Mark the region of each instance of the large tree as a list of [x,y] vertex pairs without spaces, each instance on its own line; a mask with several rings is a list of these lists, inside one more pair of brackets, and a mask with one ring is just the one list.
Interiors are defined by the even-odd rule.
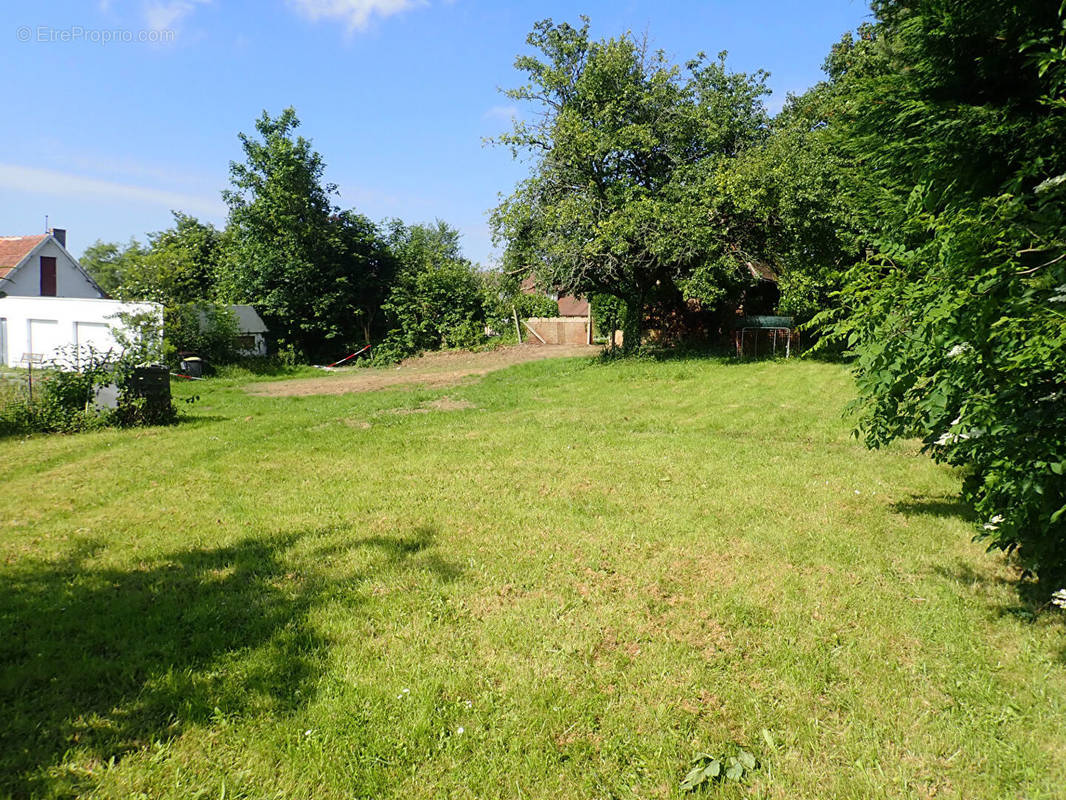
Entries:
[[132,264],[144,256],[146,251],[134,238],[124,246],[114,242],[105,242],[99,239],[86,248],[79,262],[106,293],[114,294],[121,285]]
[[389,230],[389,246],[397,265],[395,280],[383,305],[389,331],[381,350],[383,358],[397,358],[421,351],[449,347],[469,347],[483,341],[486,318],[482,280],[473,264],[462,255],[459,232],[439,219],[432,225],[406,225],[394,219]]
[[979,531],[992,545],[1014,553],[1053,590],[1066,583],[1066,356],[1066,21],[1057,2],[1002,0],[882,0],[873,4],[876,22],[836,46],[827,64],[839,102],[830,126],[842,151],[855,166],[854,206],[871,245],[868,259],[850,270],[837,317],[836,333],[854,349],[860,394],[860,429],[875,447],[898,437],[919,436],[936,459],[966,468],[965,494],[980,516]]
[[127,250],[123,255],[123,268],[115,294],[124,299],[157,301],[167,306],[213,300],[215,296],[218,267],[223,255],[224,235],[213,226],[181,212],[173,211],[174,227],[149,234],[147,249]]
[[684,281],[688,292],[713,305],[739,284],[739,257],[710,222],[711,208],[705,187],[718,164],[734,157],[765,135],[767,117],[762,104],[765,74],[729,73],[723,61],[698,56],[682,70],[629,34],[597,42],[589,39],[587,18],[577,27],[545,20],[536,24],[527,41],[540,54],[520,56],[514,64],[529,79],[526,85],[506,92],[511,98],[537,105],[534,122],[516,121],[513,131],[496,141],[531,159],[531,173],[493,213],[496,238],[506,242],[505,263],[509,270],[532,273],[540,283],[569,293],[614,295],[626,304],[626,345],[640,343],[646,303],[657,294],[675,293]]
[[310,357],[329,355],[370,335],[376,305],[392,271],[374,224],[354,212],[339,210],[332,199],[337,187],[323,181],[326,164],[307,139],[294,133],[300,122],[291,107],[274,118],[264,112],[255,125],[258,137],[240,134],[245,161],[230,163],[231,188],[223,193],[230,208],[230,232],[234,240],[223,271],[223,290],[232,300],[257,304],[283,346],[291,347],[298,355]]

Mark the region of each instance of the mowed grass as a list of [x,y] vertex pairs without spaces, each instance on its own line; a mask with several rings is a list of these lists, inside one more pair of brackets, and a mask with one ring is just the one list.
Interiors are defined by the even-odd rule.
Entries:
[[236,379],[177,386],[178,395],[200,394],[185,423],[172,428],[0,440],[4,477],[0,503],[0,796],[131,798],[638,798],[675,796],[694,756],[747,746],[761,763],[741,784],[711,789],[716,797],[823,798],[1066,798],[1066,635],[1060,613],[1033,614],[1019,601],[1002,558],[983,552],[955,498],[960,478],[906,446],[870,453],[851,437],[842,411],[853,390],[843,367],[794,361],[736,364],[706,360],[602,364],[574,359],[523,364],[456,388],[297,398],[251,397]]

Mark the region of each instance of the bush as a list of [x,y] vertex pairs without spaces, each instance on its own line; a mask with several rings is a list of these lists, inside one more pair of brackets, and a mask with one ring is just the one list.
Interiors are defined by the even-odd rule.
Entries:
[[445,348],[469,348],[484,342],[485,313],[479,276],[469,263],[457,260],[444,260],[402,273],[383,307],[392,327],[385,341],[375,349],[375,362],[394,361],[421,351]]
[[520,319],[528,319],[534,317],[558,317],[559,309],[557,301],[540,294],[530,294],[520,293],[513,298],[513,307]]
[[626,308],[625,302],[617,297],[605,294],[595,294],[590,298],[595,336],[610,339],[614,331],[622,329],[625,322]]
[[227,306],[203,302],[173,305],[164,310],[164,349],[167,363],[176,366],[180,353],[193,352],[212,364],[226,364],[237,359],[236,345],[239,329],[237,317]]
[[896,438],[918,437],[935,460],[965,468],[964,496],[978,514],[978,535],[994,547],[1016,555],[1025,569],[1037,575],[1051,590],[1066,584],[1066,388],[1066,266],[1058,249],[1032,249],[1032,231],[1046,231],[1051,242],[1066,233],[1066,228],[1048,229],[1052,204],[1066,199],[1049,191],[1037,201],[1006,196],[987,201],[981,207],[928,218],[936,234],[926,245],[910,250],[893,250],[891,262],[861,265],[851,272],[846,292],[853,310],[835,329],[857,353],[859,428],[870,446],[880,446]]
[[[113,425],[124,426],[166,424],[174,421],[176,415],[168,393],[165,402],[153,402],[138,388],[143,381],[142,368],[135,366],[129,357],[97,352],[91,348],[82,348],[78,353],[68,352],[49,368],[34,370],[32,384],[28,373],[26,385],[14,390],[7,390],[0,399],[0,435],[35,433],[74,433]],[[118,387],[118,402],[115,410],[97,406],[98,390],[112,385]]]

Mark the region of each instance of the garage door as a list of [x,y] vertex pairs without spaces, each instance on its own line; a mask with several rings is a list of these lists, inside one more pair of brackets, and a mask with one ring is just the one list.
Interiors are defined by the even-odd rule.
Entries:
[[87,355],[89,347],[97,353],[103,354],[115,347],[115,343],[109,325],[105,323],[87,322],[75,322],[75,341],[80,356]]
[[58,355],[56,351],[64,344],[59,335],[59,322],[54,320],[29,319],[28,324],[28,354],[40,355],[47,361]]

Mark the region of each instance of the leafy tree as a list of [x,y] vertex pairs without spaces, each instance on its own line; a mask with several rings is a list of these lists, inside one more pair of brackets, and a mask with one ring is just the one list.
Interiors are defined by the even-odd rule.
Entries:
[[342,211],[332,219],[336,237],[337,255],[343,276],[349,288],[353,312],[361,329],[363,341],[369,344],[374,337],[385,332],[383,316],[380,312],[394,280],[398,266],[398,260],[376,226],[367,218],[352,211]]
[[395,359],[424,350],[473,346],[483,341],[486,321],[482,280],[473,265],[461,255],[458,232],[439,219],[434,225],[405,226],[397,220],[392,222],[389,239],[392,251],[398,263],[398,274],[383,308],[391,328],[379,352],[378,359]]
[[234,301],[256,303],[283,344],[305,356],[329,355],[371,333],[374,307],[391,272],[386,252],[374,241],[378,234],[371,223],[353,212],[342,212],[331,202],[336,186],[322,182],[326,164],[307,139],[294,133],[300,122],[290,107],[274,119],[264,112],[255,124],[258,137],[240,134],[245,161],[229,165],[232,188],[223,193],[229,207],[233,245],[224,264],[222,282],[224,294]]
[[871,245],[870,257],[849,271],[840,310],[821,317],[856,353],[861,432],[872,447],[904,436],[918,436],[935,459],[966,467],[964,493],[979,515],[979,532],[993,546],[1013,553],[1052,590],[1066,583],[1066,358],[1066,31],[1064,10],[1046,2],[885,0],[872,4],[878,21],[838,44],[826,65],[841,102],[830,126],[846,157],[855,164],[854,207]]
[[237,338],[239,334],[239,324],[236,314],[226,305],[204,302],[188,302],[169,306],[164,309],[164,357],[169,362],[176,365],[182,353],[191,351],[212,364],[223,364],[237,359]]
[[79,262],[103,290],[109,294],[114,294],[122,284],[125,275],[133,263],[144,255],[145,251],[135,239],[131,239],[125,247],[113,242],[105,242],[98,240],[86,248]]
[[148,248],[125,254],[120,284],[114,291],[121,299],[157,301],[169,307],[215,298],[217,276],[225,245],[225,235],[209,224],[202,223],[194,217],[175,210],[173,214],[175,224],[172,228],[150,234]]
[[584,17],[580,28],[545,20],[536,24],[527,41],[543,57],[519,56],[514,65],[529,78],[526,85],[506,92],[509,97],[538,104],[537,122],[516,121],[513,131],[496,141],[532,158],[532,174],[494,211],[493,222],[496,237],[506,241],[505,266],[531,271],[541,283],[572,294],[610,294],[626,303],[626,347],[640,344],[646,304],[657,295],[674,296],[682,284],[687,292],[713,305],[740,285],[739,258],[713,225],[706,187],[717,166],[764,137],[767,119],[762,103],[765,74],[728,73],[723,56],[712,62],[700,54],[683,71],[630,35],[594,42],[588,38],[588,20]]
[[731,159],[723,161],[710,179],[707,193],[712,209],[711,222],[739,257],[772,265],[779,277],[780,311],[805,321],[834,304],[833,293],[840,288],[844,271],[860,255],[862,242],[851,200],[851,172],[827,124],[837,101],[830,86],[823,83],[799,97],[790,96],[782,112],[770,123],[768,136]]

